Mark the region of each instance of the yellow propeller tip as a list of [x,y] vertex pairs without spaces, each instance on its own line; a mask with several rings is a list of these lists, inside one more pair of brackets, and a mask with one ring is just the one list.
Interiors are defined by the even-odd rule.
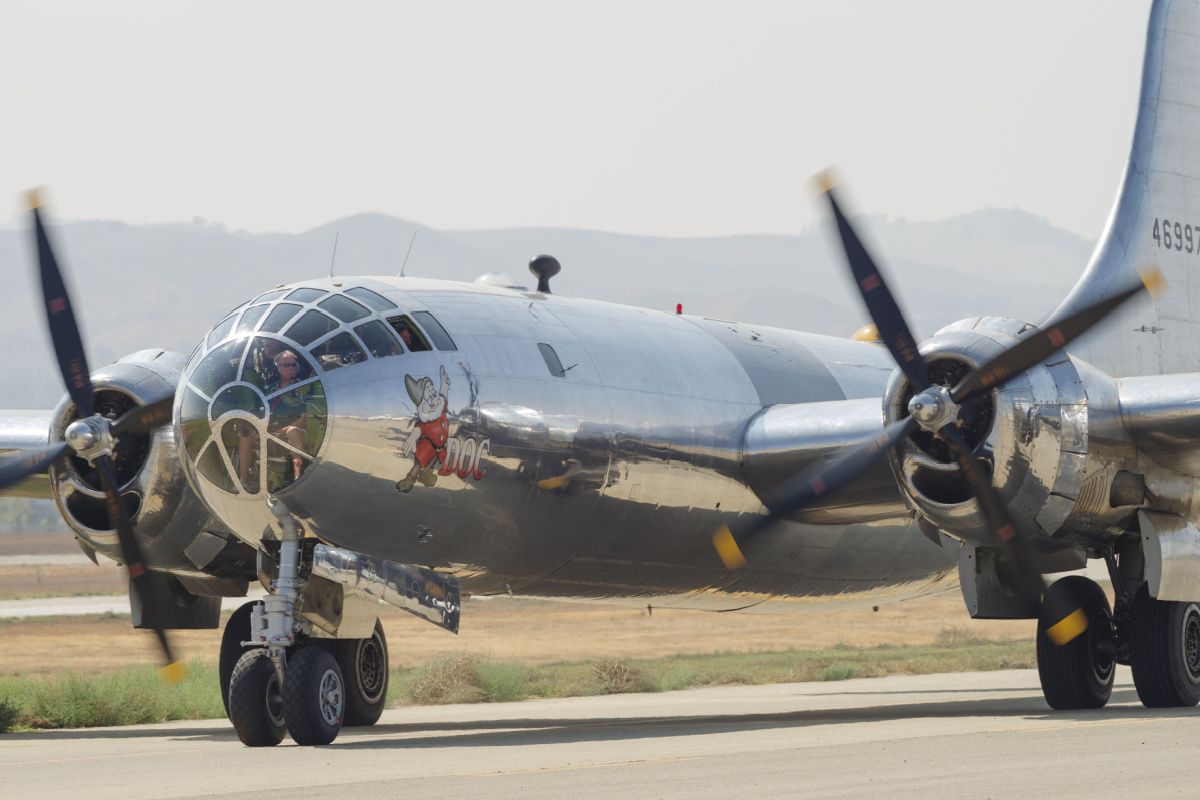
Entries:
[[743,568],[747,562],[730,530],[727,525],[723,525],[713,533],[713,543],[717,553],[722,562],[730,570]]
[[43,204],[42,192],[41,189],[36,188],[28,190],[25,194],[25,198],[27,209],[31,211],[40,209]]
[[174,685],[180,683],[187,677],[188,671],[186,665],[181,661],[175,661],[160,668],[159,673],[164,682],[170,685]]
[[1062,646],[1068,643],[1086,631],[1088,626],[1088,618],[1081,608],[1077,608],[1063,619],[1046,629],[1046,634],[1054,644]]
[[1155,266],[1151,266],[1140,271],[1140,276],[1144,286],[1152,296],[1156,297],[1166,288],[1166,282],[1160,270]]
[[567,484],[570,480],[569,476],[563,475],[544,479],[537,482],[537,488],[544,490],[551,490],[561,488]]
[[832,169],[830,168],[822,171],[814,177],[814,181],[822,194],[827,193],[837,186],[837,181]]

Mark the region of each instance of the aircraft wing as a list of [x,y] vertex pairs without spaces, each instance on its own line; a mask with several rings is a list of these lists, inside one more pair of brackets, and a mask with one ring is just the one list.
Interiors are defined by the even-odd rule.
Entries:
[[[6,410],[0,413],[0,458],[16,451],[40,448],[47,444],[52,420],[53,412],[49,410]],[[0,489],[0,497],[14,497],[38,499],[52,499],[48,474],[43,472],[32,475],[19,482]]]
[[1127,378],[1117,381],[1123,426],[1141,453],[1159,465],[1182,475],[1200,478],[1200,372]]

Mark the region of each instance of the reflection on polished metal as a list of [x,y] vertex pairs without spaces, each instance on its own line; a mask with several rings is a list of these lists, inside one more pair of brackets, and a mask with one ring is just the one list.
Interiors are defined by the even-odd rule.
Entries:
[[944,426],[957,420],[959,412],[959,406],[952,401],[947,386],[933,386],[926,390],[913,396],[908,405],[909,412],[926,431],[937,432]]
[[[461,600],[456,578],[421,567],[396,563],[318,544],[313,551],[312,574],[332,581],[353,592],[407,611],[451,632],[457,633],[461,608]],[[371,615],[369,625],[374,626],[374,615]]]

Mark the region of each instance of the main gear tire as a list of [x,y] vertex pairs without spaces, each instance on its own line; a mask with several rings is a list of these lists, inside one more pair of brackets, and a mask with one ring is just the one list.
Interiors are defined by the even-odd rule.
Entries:
[[377,619],[372,636],[364,639],[352,639],[337,641],[336,656],[347,685],[345,715],[343,726],[371,726],[378,721],[386,704],[389,681],[389,665],[387,643],[381,622]]
[[1137,693],[1144,706],[1154,708],[1195,706],[1200,700],[1200,605],[1193,602],[1160,601],[1149,596],[1148,587],[1143,584],[1134,600],[1131,638],[1132,673]]
[[288,657],[283,686],[283,714],[291,737],[297,744],[309,746],[329,744],[338,736],[344,720],[346,700],[346,684],[336,658],[326,649],[310,645],[298,648]]
[[255,649],[243,653],[236,664],[231,677],[228,695],[228,716],[239,739],[248,747],[262,747],[279,745],[286,732],[283,700],[275,668],[265,650]]
[[1082,576],[1073,575],[1062,578],[1048,588],[1042,604],[1043,614],[1049,609],[1077,603],[1087,617],[1088,627],[1084,632],[1062,645],[1055,644],[1045,632],[1060,619],[1039,618],[1036,648],[1039,678],[1046,702],[1055,710],[1102,708],[1111,696],[1115,674],[1115,651],[1109,602],[1102,589],[1093,581]]
[[219,683],[223,702],[227,716],[229,715],[229,692],[231,679],[236,665],[247,649],[241,644],[250,639],[251,612],[255,602],[251,601],[244,604],[234,611],[226,623],[222,636],[219,655]]

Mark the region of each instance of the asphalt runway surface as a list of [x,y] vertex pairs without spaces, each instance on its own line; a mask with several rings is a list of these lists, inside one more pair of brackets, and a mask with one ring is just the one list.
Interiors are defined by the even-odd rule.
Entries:
[[667,693],[388,710],[375,728],[345,730],[329,747],[244,749],[225,720],[0,736],[0,798],[53,798],[262,797],[264,791],[290,798],[583,798],[786,797],[977,798],[1190,797],[1200,796],[1200,772],[1196,759],[1200,714],[1196,709],[1146,710],[1138,703],[1127,670],[1120,673],[1112,704],[1100,711],[1053,713],[1042,702],[1035,671],[1022,670],[745,687],[723,687]]

